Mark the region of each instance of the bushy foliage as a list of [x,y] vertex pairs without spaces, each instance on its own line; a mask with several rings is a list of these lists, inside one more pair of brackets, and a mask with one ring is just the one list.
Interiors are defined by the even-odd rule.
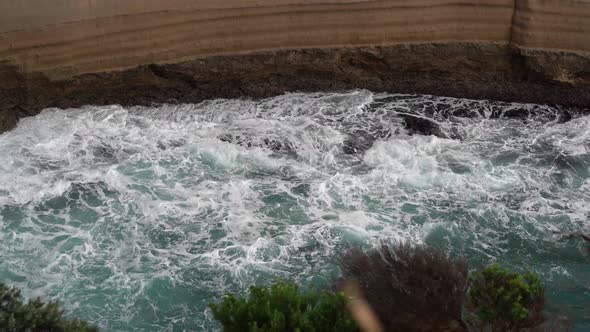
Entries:
[[460,259],[451,259],[440,251],[430,247],[405,244],[385,244],[366,253],[359,249],[351,249],[341,260],[341,268],[344,278],[356,280],[366,298],[387,331],[465,331],[466,327],[462,320],[462,310],[466,290],[468,271],[466,262]]
[[346,299],[342,293],[307,291],[302,291],[292,282],[279,281],[269,287],[262,287],[252,286],[248,297],[238,297],[231,295],[226,296],[219,304],[209,304],[214,316],[222,324],[224,331],[230,332],[259,331],[277,332],[290,331],[312,332],[317,331],[327,332],[332,331],[344,332],[359,331],[346,308]]
[[474,325],[481,329],[488,328],[494,331],[517,331],[523,328],[535,327],[543,322],[544,292],[539,277],[531,272],[522,274],[510,272],[509,270],[501,268],[498,264],[494,264],[469,276],[471,284],[469,291],[469,307],[475,315]]
[[0,331],[19,332],[90,332],[98,331],[98,328],[78,319],[67,319],[63,317],[63,312],[59,307],[58,303],[54,302],[43,303],[39,298],[24,302],[19,289],[9,287],[4,284],[0,283]]

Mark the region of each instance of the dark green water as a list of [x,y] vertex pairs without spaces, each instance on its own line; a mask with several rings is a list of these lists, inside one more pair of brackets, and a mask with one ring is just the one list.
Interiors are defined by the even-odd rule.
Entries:
[[[305,285],[324,283],[339,274],[335,260],[350,245],[369,247],[383,240],[399,240],[443,246],[450,254],[467,256],[473,268],[496,261],[516,270],[532,269],[543,278],[548,298],[548,311],[573,317],[576,331],[590,331],[590,245],[579,240],[565,238],[555,232],[590,232],[590,116],[534,105],[512,104],[423,96],[375,95],[365,90],[342,94],[290,94],[262,101],[220,100],[195,105],[165,106],[154,108],[91,107],[75,110],[47,110],[35,117],[22,120],[16,129],[0,136],[0,280],[22,288],[27,296],[42,296],[61,300],[69,314],[97,323],[106,331],[173,331],[218,329],[206,307],[227,292],[244,292],[251,283],[266,283],[278,277],[291,278]],[[405,126],[407,114],[433,120],[434,135]]]

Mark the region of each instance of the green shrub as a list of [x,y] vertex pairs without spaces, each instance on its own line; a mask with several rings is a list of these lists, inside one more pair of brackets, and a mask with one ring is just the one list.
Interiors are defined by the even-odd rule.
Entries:
[[9,287],[4,284],[0,283],[0,331],[21,332],[21,331],[42,332],[83,332],[98,331],[98,328],[78,319],[67,319],[63,317],[63,312],[59,307],[58,303],[54,302],[43,303],[39,298],[24,302],[19,289]]
[[250,287],[250,295],[246,298],[228,295],[218,304],[209,304],[214,316],[222,324],[224,331],[232,332],[255,331],[271,331],[275,332],[292,331],[310,332],[317,331],[327,332],[332,331],[344,332],[349,331],[359,331],[347,310],[345,296],[341,293],[334,293],[326,291],[319,293],[313,290],[305,292],[299,290],[297,285],[291,282],[279,281],[269,287],[260,287],[254,286]]
[[524,328],[529,328],[537,326],[543,322],[544,292],[539,277],[530,272],[524,274],[514,273],[502,268],[497,263],[473,274],[469,278],[471,283],[468,295],[469,308],[475,315],[473,324],[481,329],[487,328],[493,331],[517,331]]

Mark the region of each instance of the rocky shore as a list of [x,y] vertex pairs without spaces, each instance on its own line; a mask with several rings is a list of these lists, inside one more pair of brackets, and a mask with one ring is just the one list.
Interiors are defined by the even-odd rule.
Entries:
[[590,106],[590,2],[570,0],[551,1],[527,0],[448,1],[442,0],[399,1],[383,0],[262,0],[255,3],[243,0],[221,2],[212,0],[130,1],[122,5],[110,0],[82,4],[76,1],[30,3],[0,3],[0,132],[11,129],[21,117],[33,115],[48,107],[76,107],[87,104],[114,104],[131,105],[174,102],[198,102],[208,98],[265,97],[291,91],[339,91],[360,88],[380,92],[418,93],[470,98],[555,104],[585,109]]

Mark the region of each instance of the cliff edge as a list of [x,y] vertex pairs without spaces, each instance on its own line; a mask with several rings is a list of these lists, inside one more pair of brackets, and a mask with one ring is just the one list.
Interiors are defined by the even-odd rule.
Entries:
[[461,97],[558,104],[581,108],[590,106],[590,0],[339,0],[130,0],[126,1],[108,0],[83,1],[67,0],[9,0],[0,3],[0,96],[0,132],[12,128],[21,117],[35,114],[46,107],[72,107],[88,104],[143,104],[155,102],[197,102],[208,98],[245,96],[263,97],[290,91],[337,90],[363,88],[379,91],[435,94]]

